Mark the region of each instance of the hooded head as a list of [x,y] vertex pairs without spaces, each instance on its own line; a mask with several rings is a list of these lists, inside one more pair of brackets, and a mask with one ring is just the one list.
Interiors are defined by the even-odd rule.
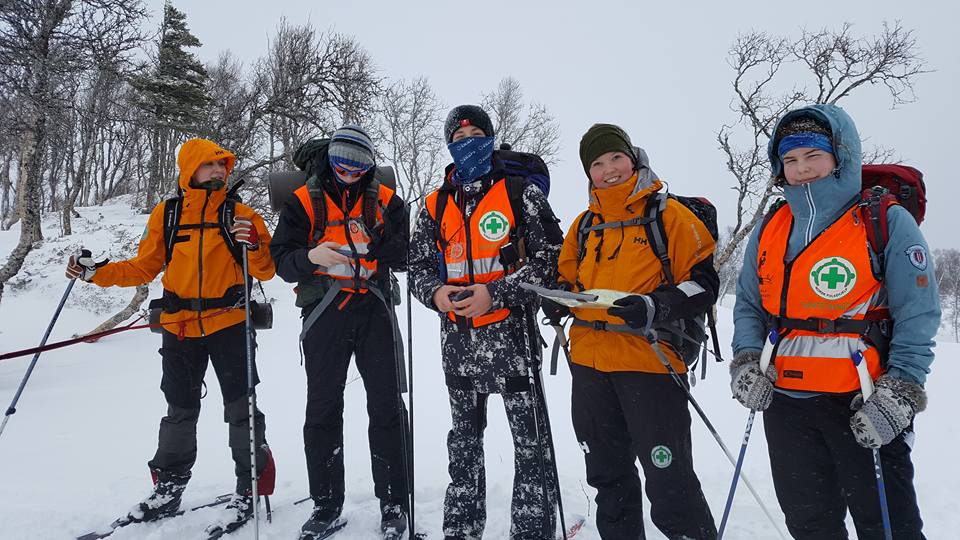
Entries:
[[[235,164],[235,155],[212,141],[200,138],[192,138],[182,144],[178,154],[177,161],[179,172],[179,187],[184,190],[198,187],[191,185],[191,180],[198,169],[202,164],[212,161],[225,160],[225,174],[223,180],[225,184]],[[218,189],[223,188],[222,184]]]
[[[784,195],[795,217],[801,222],[810,221],[809,230],[815,234],[834,220],[861,192],[861,144],[859,135],[852,119],[841,107],[829,104],[816,104],[788,112],[780,119],[768,144],[768,156],[770,160],[772,173],[777,182],[783,186]],[[788,137],[797,135],[808,140],[802,145],[819,145],[827,135],[837,167],[821,179],[799,185],[785,185],[783,161],[781,155],[781,143],[785,142],[783,149],[790,148]]]

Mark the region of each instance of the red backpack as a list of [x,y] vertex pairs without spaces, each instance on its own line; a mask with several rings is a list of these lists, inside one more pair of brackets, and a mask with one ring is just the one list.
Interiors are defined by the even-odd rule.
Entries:
[[877,257],[879,269],[876,273],[879,278],[883,278],[884,264],[884,251],[889,238],[887,216],[887,210],[891,204],[899,204],[909,211],[919,225],[924,220],[926,201],[923,174],[915,168],[903,165],[891,164],[874,164],[862,166],[862,188],[861,199],[867,224],[867,235],[870,245]]

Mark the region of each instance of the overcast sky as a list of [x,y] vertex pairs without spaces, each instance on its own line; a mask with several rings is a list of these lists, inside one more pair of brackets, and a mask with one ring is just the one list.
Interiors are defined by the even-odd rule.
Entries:
[[[649,154],[652,166],[677,194],[709,196],[719,208],[721,224],[731,224],[735,216],[733,183],[715,139],[719,127],[736,119],[730,108],[732,71],[726,63],[727,50],[739,32],[757,30],[796,37],[800,29],[839,28],[843,22],[853,22],[855,35],[880,33],[883,21],[900,21],[915,32],[923,58],[934,72],[920,76],[916,85],[917,102],[891,110],[891,97],[881,85],[863,89],[842,103],[870,143],[894,148],[902,160],[924,171],[930,199],[923,229],[932,248],[960,248],[958,235],[960,199],[957,131],[960,118],[955,102],[960,93],[960,44],[956,22],[959,9],[954,2],[852,1],[814,2],[712,2],[700,8],[691,2],[525,1],[458,2],[257,0],[173,1],[187,15],[190,28],[204,44],[196,53],[207,62],[227,48],[248,64],[265,53],[268,38],[283,15],[295,23],[310,20],[317,28],[352,35],[367,49],[383,75],[393,79],[426,76],[446,106],[479,102],[481,92],[491,92],[503,77],[514,76],[521,84],[527,97],[545,104],[559,121],[562,132],[561,162],[553,168],[551,201],[566,226],[585,205],[585,177],[578,158],[578,142],[584,131],[595,122],[619,123]],[[162,11],[163,0],[147,0],[156,18]]]

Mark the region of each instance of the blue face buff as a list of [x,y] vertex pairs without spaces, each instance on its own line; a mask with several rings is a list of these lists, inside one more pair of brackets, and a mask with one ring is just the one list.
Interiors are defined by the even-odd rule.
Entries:
[[494,147],[494,137],[467,137],[451,143],[447,147],[454,161],[456,168],[451,180],[455,185],[459,185],[472,182],[490,171],[492,167],[492,155]]
[[799,148],[813,148],[821,150],[834,155],[833,147],[829,138],[823,134],[811,132],[801,132],[783,137],[780,141],[778,147],[778,154],[782,160],[784,155],[790,151]]

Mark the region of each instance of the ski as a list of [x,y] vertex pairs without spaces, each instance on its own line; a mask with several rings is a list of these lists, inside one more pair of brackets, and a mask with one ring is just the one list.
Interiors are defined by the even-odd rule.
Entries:
[[338,518],[334,523],[329,526],[326,530],[319,534],[301,535],[298,540],[323,540],[331,537],[348,525],[348,520],[343,518]]
[[179,516],[189,512],[225,504],[230,501],[232,494],[224,494],[218,496],[209,502],[191,507],[186,510],[179,510],[149,522],[140,522],[132,521],[122,522],[120,518],[112,523],[109,530],[99,531],[94,531],[77,537],[77,540],[98,540],[108,537],[121,528],[138,523],[153,523],[173,517]]
[[582,529],[585,523],[585,518],[582,516],[578,516],[575,520],[573,524],[569,527],[565,536],[562,532],[557,540],[569,540],[574,538]]

